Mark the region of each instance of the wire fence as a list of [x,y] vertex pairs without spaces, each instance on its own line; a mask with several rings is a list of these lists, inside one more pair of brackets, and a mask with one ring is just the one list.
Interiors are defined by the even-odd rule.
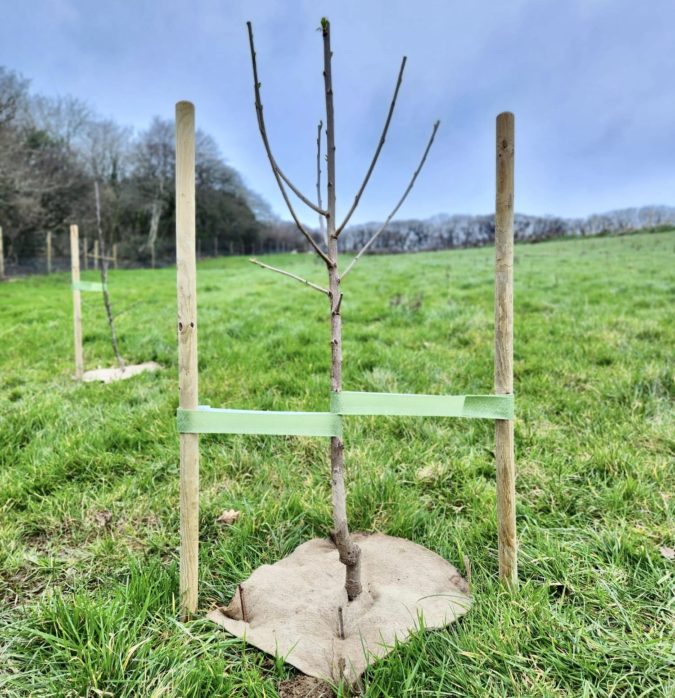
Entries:
[[[16,276],[68,272],[71,268],[69,233],[44,234],[44,244],[16,252],[14,245],[4,243],[4,276]],[[175,265],[175,247],[172,241],[158,241],[153,254],[144,242],[136,240],[124,240],[106,245],[106,257],[110,269],[123,269],[160,268]],[[197,255],[199,259],[233,256],[268,254],[303,251],[303,243],[295,244],[282,240],[269,239],[253,242],[213,238],[197,241]],[[101,258],[98,240],[88,236],[80,236],[80,266],[83,271],[99,268]]]

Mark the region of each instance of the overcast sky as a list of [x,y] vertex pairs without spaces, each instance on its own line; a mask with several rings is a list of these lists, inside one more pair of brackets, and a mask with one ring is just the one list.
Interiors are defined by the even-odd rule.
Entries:
[[[71,94],[87,101],[101,114],[142,130],[154,115],[172,118],[175,101],[187,98],[196,104],[198,125],[215,137],[229,163],[241,172],[247,184],[266,198],[276,212],[287,218],[256,129],[245,20],[253,20],[269,136],[279,164],[307,193],[314,193],[316,124],[323,114],[321,34],[316,30],[324,13],[332,22],[336,116],[338,206],[344,210],[353,197],[377,143],[403,53],[409,60],[397,110],[378,168],[354,222],[384,218],[402,191],[419,159],[435,118],[442,123],[426,167],[398,217],[425,217],[437,213],[488,213],[494,208],[494,120],[497,113],[508,109],[516,114],[516,209],[523,213],[575,216],[616,208],[657,203],[675,204],[675,0],[230,0],[4,0],[0,20],[0,63],[31,78],[33,90],[50,95]],[[315,225],[313,213],[303,217]]]

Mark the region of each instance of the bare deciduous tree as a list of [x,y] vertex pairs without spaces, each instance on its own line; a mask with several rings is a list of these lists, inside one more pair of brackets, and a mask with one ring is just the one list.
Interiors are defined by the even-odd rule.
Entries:
[[[321,195],[321,137],[323,122],[319,122],[317,142],[317,204],[313,202],[298,189],[281,169],[273,155],[267,134],[264,118],[253,33],[251,22],[247,22],[254,83],[255,107],[259,129],[265,150],[278,186],[295,224],[310,245],[326,264],[328,279],[328,289],[323,288],[289,272],[252,260],[261,267],[280,273],[328,296],[331,325],[331,388],[334,393],[342,390],[342,340],[341,307],[343,295],[340,286],[344,274],[340,275],[338,253],[338,239],[357,207],[369,181],[387,136],[404,73],[406,58],[402,59],[398,77],[381,136],[363,181],[343,221],[337,225],[335,168],[336,158],[330,22],[322,17],[321,28],[323,43],[323,67],[325,98],[326,175],[326,208],[323,207]],[[346,568],[345,588],[350,602],[362,592],[360,559],[362,553],[350,536],[346,507],[346,494],[344,474],[344,446],[341,438],[332,436],[330,447],[333,523],[332,537],[339,552],[339,558]],[[325,224],[325,251],[300,220],[291,202],[286,187],[320,217],[322,232]],[[437,120],[420,162],[402,196],[385,222],[357,255],[347,269],[348,272],[386,227],[408,196],[425,162],[439,125]]]
[[136,148],[136,173],[138,178],[149,191],[150,205],[150,221],[146,246],[150,250],[152,267],[156,267],[156,247],[160,220],[165,203],[165,195],[166,183],[172,179],[175,165],[175,150],[173,128],[171,122],[156,117],[147,130],[140,135]]

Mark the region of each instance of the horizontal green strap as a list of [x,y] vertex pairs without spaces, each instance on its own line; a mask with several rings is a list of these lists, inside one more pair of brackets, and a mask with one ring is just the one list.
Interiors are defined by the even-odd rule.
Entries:
[[87,291],[96,292],[102,292],[105,286],[100,282],[80,281],[78,282],[73,282],[71,285],[73,290]]
[[222,409],[200,406],[195,409],[177,409],[177,424],[179,433],[223,433],[279,435],[341,437],[342,433],[341,417],[337,414],[329,412],[292,412]]
[[331,411],[341,415],[385,415],[459,417],[495,419],[514,419],[514,395],[465,395],[453,396],[385,393],[355,392],[331,392]]

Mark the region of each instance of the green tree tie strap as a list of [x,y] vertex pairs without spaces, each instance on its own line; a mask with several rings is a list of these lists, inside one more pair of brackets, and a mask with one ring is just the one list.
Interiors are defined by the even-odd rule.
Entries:
[[478,418],[511,420],[514,415],[514,395],[464,395],[454,396],[384,393],[356,392],[343,391],[338,393],[331,393],[331,411],[341,415],[386,415]]
[[331,412],[290,412],[223,409],[200,406],[195,409],[177,409],[177,425],[179,433],[223,433],[280,435],[338,437],[342,436],[341,416]]
[[177,409],[177,425],[179,433],[223,433],[342,437],[342,415],[389,415],[430,417],[456,417],[511,420],[514,416],[514,395],[471,395],[449,396],[356,392],[331,393],[331,412],[293,412],[223,409],[200,406],[194,409]]
[[73,290],[78,290],[88,292],[102,292],[104,288],[103,284],[99,282],[81,281],[77,282],[73,282],[71,285]]

